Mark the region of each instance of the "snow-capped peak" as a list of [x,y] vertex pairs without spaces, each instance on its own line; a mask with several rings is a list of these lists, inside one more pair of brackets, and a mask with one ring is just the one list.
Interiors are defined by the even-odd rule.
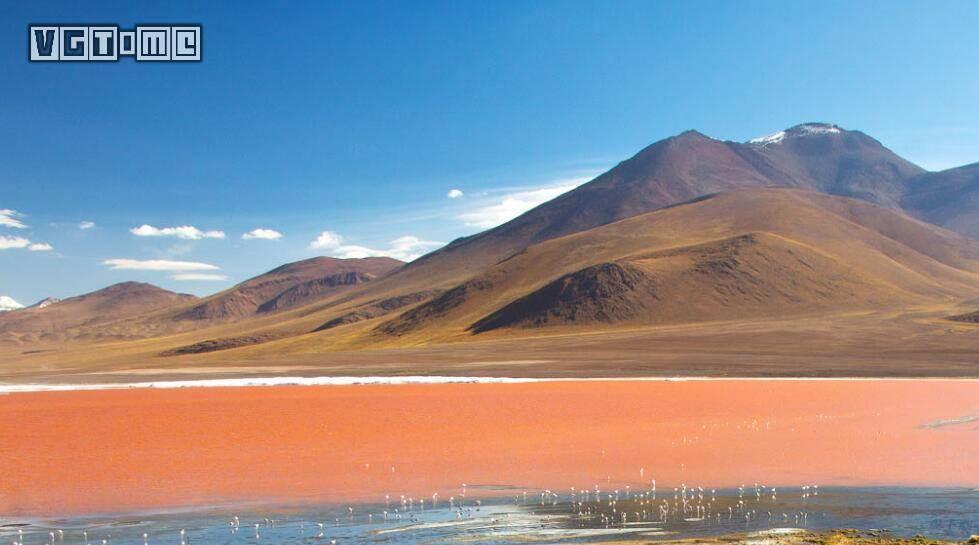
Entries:
[[787,138],[802,136],[808,136],[832,134],[839,134],[843,130],[834,124],[822,123],[804,123],[776,133],[767,136],[755,138],[748,141],[749,144],[765,146],[781,143]]
[[800,135],[836,134],[843,132],[838,126],[832,124],[822,123],[806,123],[795,126],[788,130],[791,133],[796,133]]
[[26,308],[35,309],[40,309],[45,308],[53,304],[60,302],[60,299],[53,297],[48,297]]
[[0,296],[0,312],[11,311],[20,309],[25,307],[12,298],[8,296]]
[[779,132],[766,136],[756,138],[749,140],[748,144],[753,144],[765,146],[766,145],[779,143],[784,140],[787,134],[786,131],[779,131]]

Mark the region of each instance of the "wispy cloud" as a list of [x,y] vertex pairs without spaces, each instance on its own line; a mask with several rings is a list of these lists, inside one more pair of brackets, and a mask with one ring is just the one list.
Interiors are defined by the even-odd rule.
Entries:
[[447,197],[451,199],[457,199],[463,197],[464,195],[463,191],[462,191],[458,189],[452,189],[447,193]]
[[27,249],[30,251],[49,251],[54,249],[49,243],[39,243],[33,242],[26,238],[17,236],[10,236],[0,235],[0,250],[17,249]]
[[87,221],[82,221],[78,224],[78,228],[82,230],[86,230],[94,228],[96,226],[95,222],[86,220]]
[[170,278],[179,281],[223,281],[228,279],[227,275],[219,274],[197,273],[179,273],[168,276]]
[[243,234],[241,238],[244,240],[277,240],[284,236],[280,232],[272,229],[262,228],[257,228]]
[[344,238],[336,232],[330,231],[324,231],[309,244],[311,249],[323,250],[332,257],[345,258],[390,257],[404,261],[411,261],[444,244],[443,242],[424,240],[412,235],[403,236],[390,241],[388,249],[375,249],[363,246],[344,244]]
[[0,226],[12,228],[24,229],[28,226],[18,219],[19,217],[23,217],[23,214],[11,209],[0,209]]
[[31,243],[28,239],[21,237],[0,235],[0,250],[13,249],[19,249],[28,247]]
[[183,226],[158,228],[147,224],[129,229],[133,235],[145,237],[173,237],[188,240],[196,240],[208,238],[221,239],[226,237],[225,232],[218,230],[203,231],[193,226]]
[[165,260],[142,260],[117,258],[103,261],[103,264],[108,266],[113,270],[131,270],[154,271],[186,271],[219,270],[218,266],[200,262]]
[[544,186],[513,191],[503,195],[484,200],[482,205],[460,214],[456,217],[468,226],[486,229],[502,224],[545,202],[546,202],[591,180],[593,176],[584,176],[565,179]]

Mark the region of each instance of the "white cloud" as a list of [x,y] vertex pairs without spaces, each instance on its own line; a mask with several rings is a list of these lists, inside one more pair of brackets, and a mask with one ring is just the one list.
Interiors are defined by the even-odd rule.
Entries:
[[463,191],[462,191],[458,189],[452,189],[447,193],[447,197],[451,199],[457,199],[463,197],[464,195]]
[[434,249],[443,246],[444,242],[422,240],[414,236],[409,235],[397,238],[391,242],[391,247],[388,251],[389,256],[405,261],[412,261]]
[[13,249],[19,249],[28,247],[31,243],[28,239],[21,237],[0,235],[0,250]]
[[444,242],[428,241],[411,235],[403,236],[391,241],[388,249],[375,249],[363,246],[343,244],[343,236],[331,231],[323,231],[315,240],[310,243],[310,248],[314,249],[325,250],[328,256],[347,259],[373,257],[390,257],[404,261],[411,261],[433,249],[442,246]]
[[17,218],[24,216],[20,213],[11,209],[0,209],[0,226],[22,229],[26,228],[27,226]]
[[261,228],[257,228],[243,234],[241,238],[245,240],[261,239],[262,240],[277,240],[283,237],[282,233],[272,229]]
[[491,228],[506,222],[537,206],[573,189],[592,179],[591,177],[581,177],[559,181],[559,183],[538,188],[512,192],[494,200],[490,203],[459,215],[458,219],[462,220],[467,226],[482,228]]
[[78,228],[82,230],[87,230],[95,227],[95,222],[85,220],[87,221],[82,221],[78,224]]
[[0,250],[15,249],[27,249],[30,251],[49,251],[54,248],[48,243],[39,243],[33,242],[23,237],[15,236],[8,236],[0,235]]
[[224,239],[226,235],[223,231],[215,230],[207,231],[203,231],[193,226],[189,226],[167,227],[159,228],[146,224],[144,224],[138,227],[129,229],[131,233],[137,236],[150,237],[174,237],[187,240],[197,240],[207,238]]
[[317,249],[333,249],[339,247],[342,243],[343,237],[336,233],[331,231],[323,231],[319,236],[310,243],[310,248]]
[[222,281],[227,280],[228,276],[220,274],[196,273],[180,273],[169,276],[169,278],[179,281]]
[[108,266],[113,270],[133,270],[156,271],[189,271],[212,270],[219,270],[217,266],[205,263],[196,262],[165,260],[141,260],[117,258],[106,260],[102,263]]

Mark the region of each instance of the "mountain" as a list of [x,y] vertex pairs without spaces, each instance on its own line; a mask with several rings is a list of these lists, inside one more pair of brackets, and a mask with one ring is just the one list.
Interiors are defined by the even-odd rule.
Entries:
[[59,341],[67,339],[90,340],[106,340],[132,337],[127,333],[128,325],[134,318],[150,312],[195,300],[194,296],[172,292],[147,283],[124,282],[82,295],[65,299],[54,305],[24,309],[17,312],[0,315],[0,340],[24,342],[39,341]]
[[48,297],[44,299],[37,302],[31,305],[26,308],[33,309],[38,308],[36,309],[44,308],[53,304],[58,303],[60,299],[53,297]]
[[[825,370],[828,361],[852,361],[857,374],[903,361],[910,375],[937,368],[971,375],[979,353],[971,320],[948,321],[979,301],[979,242],[922,220],[934,221],[968,234],[973,219],[974,166],[927,174],[863,133],[824,123],[808,123],[746,142],[718,141],[692,130],[653,144],[599,177],[496,228],[464,238],[408,264],[384,258],[349,260],[318,258],[285,265],[210,297],[175,302],[108,323],[92,321],[40,337],[29,328],[9,329],[0,318],[0,333],[17,343],[54,338],[88,340],[139,338],[139,343],[92,343],[37,355],[3,357],[57,369],[66,364],[114,369],[118,366],[271,365],[329,366],[339,373],[420,371],[439,358],[450,373],[491,372],[480,361],[503,361],[495,372],[508,373],[524,363],[574,359],[586,373],[601,361],[621,369],[645,369],[653,352],[680,367],[706,362],[723,374],[719,361],[793,367],[805,360]],[[47,308],[14,313],[48,312],[63,308],[65,301]],[[631,349],[630,364],[618,358]]]
[[769,136],[750,140],[747,146],[737,146],[739,153],[778,186],[802,187],[830,194],[857,198],[898,209],[908,179],[925,171],[921,168],[898,156],[871,137],[861,132],[845,130],[835,125],[823,123],[805,123]]
[[355,259],[317,257],[284,265],[243,282],[227,290],[203,299],[188,295],[178,294],[147,284],[127,282],[84,295],[59,301],[49,298],[13,315],[0,317],[0,340],[20,344],[32,342],[93,341],[146,338],[205,328],[275,313],[312,303],[372,281],[403,265],[400,261],[386,257]]
[[409,269],[437,260],[440,270],[470,272],[505,258],[535,243],[578,232],[715,193],[749,188],[776,187],[808,189],[836,195],[854,197],[890,207],[898,207],[906,180],[925,171],[895,154],[876,140],[858,131],[851,131],[826,123],[806,123],[769,136],[744,143],[716,140],[693,130],[656,142],[593,180],[493,229],[457,241],[409,265]]
[[0,312],[5,312],[24,308],[24,306],[12,298],[8,296],[0,296]]
[[901,205],[913,214],[927,221],[974,238],[979,239],[979,162],[969,165],[937,172],[924,173],[911,179],[908,183],[908,189],[901,201]]
[[234,320],[258,314],[280,311],[311,302],[345,289],[369,282],[402,266],[403,262],[387,257],[377,257],[357,259],[343,259],[328,257],[317,257],[284,265],[236,285],[228,290],[206,298],[196,305],[180,312],[174,316],[175,320],[211,321]]
[[744,189],[699,199],[537,244],[474,275],[435,298],[378,325],[371,334],[374,341],[417,343],[451,339],[498,330],[528,330],[557,327],[607,327],[723,321],[909,306],[979,295],[979,243],[911,218],[896,210],[862,201],[801,190],[771,189]]

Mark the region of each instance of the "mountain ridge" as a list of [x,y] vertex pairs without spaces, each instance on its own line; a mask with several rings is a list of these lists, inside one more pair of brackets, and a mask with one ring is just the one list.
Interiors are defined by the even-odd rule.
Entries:
[[[592,180],[497,227],[456,241],[408,264],[384,259],[355,271],[326,256],[283,265],[209,297],[138,314],[125,323],[73,328],[76,340],[152,337],[138,353],[189,362],[239,357],[245,361],[338,351],[384,350],[554,335],[556,331],[605,333],[651,327],[763,320],[788,323],[856,312],[902,315],[920,307],[947,317],[966,300],[979,298],[979,242],[923,221],[929,219],[961,228],[974,213],[969,196],[973,190],[972,165],[932,174],[903,159],[868,135],[826,123],[804,123],[768,136],[741,142],[718,140],[692,130],[655,142]],[[933,212],[953,196],[960,206],[951,214]],[[15,342],[31,342],[23,334]]]

